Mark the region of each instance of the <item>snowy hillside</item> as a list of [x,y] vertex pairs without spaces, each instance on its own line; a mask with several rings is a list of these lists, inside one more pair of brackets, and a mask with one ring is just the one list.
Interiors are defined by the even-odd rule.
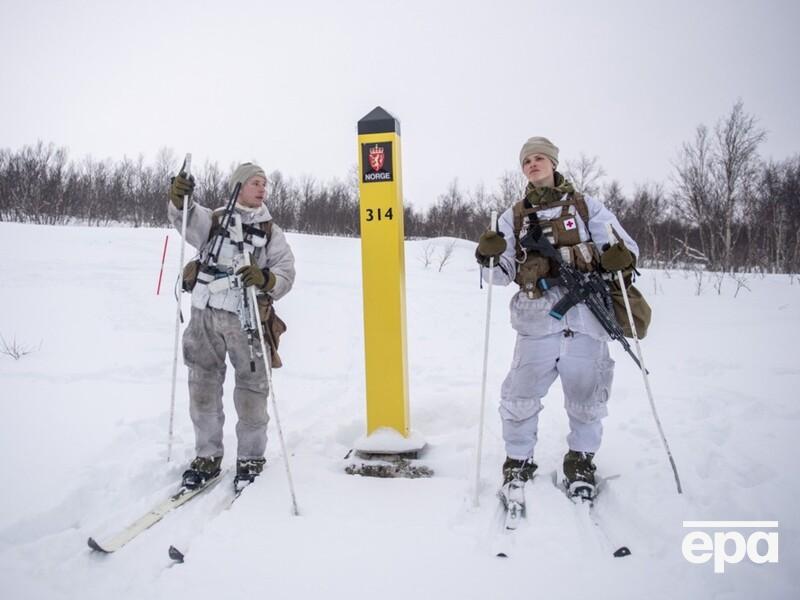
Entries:
[[[294,518],[272,421],[266,471],[229,511],[220,511],[230,480],[168,517],[114,555],[97,555],[86,548],[87,537],[112,534],[174,489],[194,451],[184,368],[180,367],[173,462],[166,464],[174,305],[171,287],[177,272],[178,234],[171,232],[162,295],[154,295],[165,230],[47,227],[0,223],[0,335],[34,351],[18,360],[0,354],[0,452],[4,486],[0,502],[0,596],[3,600],[292,598],[360,599],[653,598],[791,598],[800,584],[800,478],[797,442],[800,425],[800,285],[785,276],[753,277],[735,299],[733,282],[726,282],[719,296],[708,281],[698,297],[693,276],[646,271],[639,284],[654,308],[654,323],[643,345],[655,398],[686,492],[679,497],[650,412],[642,381],[631,360],[614,345],[617,367],[603,447],[597,457],[599,473],[611,479],[596,510],[614,544],[629,546],[632,556],[613,559],[549,478],[564,454],[567,426],[558,383],[546,398],[536,456],[541,475],[528,490],[529,520],[517,534],[513,555],[502,560],[491,553],[503,448],[496,408],[499,386],[510,364],[514,340],[506,307],[513,288],[495,288],[480,508],[470,505],[478,416],[486,289],[479,290],[473,243],[458,241],[450,264],[422,266],[426,240],[406,245],[409,368],[412,425],[430,444],[420,462],[436,471],[432,479],[390,480],[344,475],[345,455],[365,427],[359,240],[288,234],[297,258],[296,288],[276,308],[290,328],[282,341],[283,368],[275,372],[275,387],[292,466],[301,516]],[[682,556],[683,520],[779,520],[780,562],[757,565],[746,559],[715,575],[712,564],[691,565]],[[226,396],[226,467],[233,463],[235,412]],[[172,564],[166,553],[171,543],[188,551],[185,564]],[[450,240],[436,240],[435,262]]]

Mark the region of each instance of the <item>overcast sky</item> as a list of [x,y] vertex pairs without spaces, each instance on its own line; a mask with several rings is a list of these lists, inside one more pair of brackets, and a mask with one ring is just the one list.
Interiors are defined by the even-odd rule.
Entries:
[[678,149],[700,123],[712,125],[739,99],[769,133],[761,155],[778,160],[800,152],[800,35],[800,0],[485,1],[300,1],[82,1],[0,0],[0,147],[14,149],[41,140],[68,147],[73,160],[89,154],[98,159],[144,156],[152,162],[159,148],[170,147],[181,157],[191,150],[196,161],[215,160],[223,167],[249,159],[293,177],[344,178],[357,160],[356,122],[378,104],[401,120],[404,196],[417,207],[427,207],[455,177],[465,189],[483,182],[491,189],[504,171],[518,168],[518,150],[529,135],[546,135],[561,148],[562,161],[582,154],[597,155],[608,174],[630,190],[635,182],[667,181]]

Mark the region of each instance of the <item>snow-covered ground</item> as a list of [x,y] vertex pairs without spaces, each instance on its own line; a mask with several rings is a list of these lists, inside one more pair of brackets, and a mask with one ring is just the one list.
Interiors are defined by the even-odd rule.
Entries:
[[[457,241],[453,260],[441,270],[421,264],[427,240],[406,245],[409,368],[412,425],[430,444],[420,462],[436,471],[431,479],[387,480],[345,475],[346,454],[365,427],[359,240],[289,234],[299,270],[295,288],[277,307],[289,327],[280,349],[286,367],[275,372],[275,386],[302,516],[291,516],[288,489],[272,421],[267,471],[229,511],[219,512],[231,482],[226,482],[159,523],[114,555],[93,554],[85,539],[108,535],[173,490],[194,450],[183,366],[179,370],[174,461],[166,463],[174,308],[171,286],[177,271],[178,234],[171,232],[164,287],[158,297],[155,290],[165,230],[34,226],[0,222],[0,334],[35,351],[19,360],[0,354],[0,457],[4,477],[0,502],[0,599],[319,598],[341,599],[446,598],[791,598],[800,585],[798,432],[800,428],[800,285],[785,276],[754,277],[736,299],[729,281],[718,296],[709,282],[697,297],[693,276],[647,270],[639,283],[654,308],[654,323],[643,345],[655,398],[686,492],[679,497],[650,412],[640,374],[617,346],[612,347],[617,367],[604,444],[597,458],[600,474],[612,477],[596,509],[615,545],[628,545],[631,557],[611,558],[549,478],[565,451],[566,422],[558,383],[546,398],[536,456],[542,474],[528,490],[529,516],[507,560],[490,553],[500,465],[504,456],[496,408],[499,387],[511,360],[514,338],[506,310],[512,288],[495,288],[480,508],[470,502],[478,419],[486,289],[479,290],[473,243]],[[684,520],[779,520],[779,563],[757,565],[746,559],[715,575],[712,564],[690,565],[681,553]],[[235,414],[227,397],[226,445],[233,450]],[[166,553],[170,543],[188,551],[185,564],[172,564]],[[438,257],[452,240],[434,240]]]

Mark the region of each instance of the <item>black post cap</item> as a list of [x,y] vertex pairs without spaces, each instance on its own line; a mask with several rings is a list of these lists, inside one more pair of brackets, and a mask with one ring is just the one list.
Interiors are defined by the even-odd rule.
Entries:
[[380,106],[378,106],[360,120],[358,122],[358,134],[390,133],[395,132],[400,135],[400,124],[398,120]]

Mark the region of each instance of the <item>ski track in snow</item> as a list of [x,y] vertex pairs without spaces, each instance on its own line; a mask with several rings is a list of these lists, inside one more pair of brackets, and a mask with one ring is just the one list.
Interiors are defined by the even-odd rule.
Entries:
[[[228,511],[222,509],[230,492],[228,480],[187,504],[113,555],[93,554],[85,539],[112,534],[173,491],[194,451],[184,368],[179,368],[173,461],[166,461],[178,233],[172,232],[160,297],[154,294],[165,230],[40,226],[0,223],[0,250],[3,254],[0,335],[38,349],[18,362],[0,354],[0,450],[7,476],[0,506],[0,596],[4,599],[209,599],[263,596],[271,598],[515,598],[521,585],[536,597],[571,598],[589,593],[595,598],[790,598],[800,583],[800,524],[794,504],[800,490],[794,443],[800,423],[800,377],[795,340],[800,339],[800,285],[784,276],[752,277],[751,288],[733,299],[733,285],[694,296],[694,280],[680,272],[646,271],[639,283],[654,309],[654,321],[643,347],[659,412],[686,490],[678,497],[637,370],[621,349],[611,346],[617,367],[598,472],[611,479],[595,509],[613,542],[630,547],[630,557],[613,558],[550,478],[564,454],[567,429],[559,384],[545,397],[536,456],[540,475],[527,487],[528,517],[515,535],[513,553],[504,560],[493,556],[499,473],[504,454],[496,405],[515,342],[506,307],[514,289],[495,288],[479,508],[471,505],[478,418],[485,291],[479,290],[473,243],[457,241],[453,258],[440,273],[419,260],[428,241],[406,242],[408,346],[412,428],[424,435],[430,446],[420,461],[437,472],[430,480],[381,480],[344,475],[345,455],[365,427],[360,240],[287,234],[298,261],[296,287],[276,308],[289,327],[280,350],[286,366],[275,372],[275,384],[301,515],[293,518],[274,422],[270,423],[267,470]],[[715,576],[711,564],[691,565],[681,556],[682,520],[780,520],[780,563],[759,565],[744,561]],[[226,466],[233,466],[235,439],[230,372],[226,389]],[[187,553],[184,565],[173,564],[166,554],[171,543]],[[439,254],[451,239],[432,240]]]

